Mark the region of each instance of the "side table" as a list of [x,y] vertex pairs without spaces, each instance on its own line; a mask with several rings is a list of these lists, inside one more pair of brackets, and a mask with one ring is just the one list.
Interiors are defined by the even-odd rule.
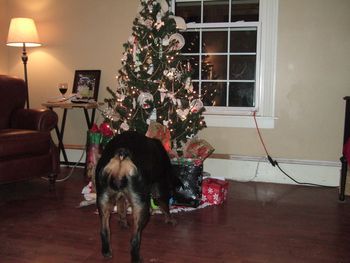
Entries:
[[[74,103],[67,101],[63,102],[49,102],[41,104],[51,110],[53,110],[57,108],[63,109],[63,115],[61,123],[60,128],[56,124],[55,130],[58,140],[59,147],[59,151],[62,152],[62,153],[64,160],[63,164],[67,165],[71,164],[68,160],[67,156],[63,142],[67,112],[68,110],[77,108],[83,110],[85,116],[87,127],[89,130],[91,128],[94,122],[94,121],[96,110],[100,104],[96,102],[90,103]],[[90,116],[88,110],[92,111]]]

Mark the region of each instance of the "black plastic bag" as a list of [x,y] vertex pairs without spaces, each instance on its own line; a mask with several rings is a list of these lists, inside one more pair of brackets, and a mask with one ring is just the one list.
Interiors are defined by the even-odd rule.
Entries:
[[173,171],[176,177],[181,181],[182,185],[177,187],[175,192],[173,196],[173,204],[176,205],[195,207],[199,206],[202,196],[202,189],[203,169],[203,165],[201,160],[195,159],[173,159],[172,162]]

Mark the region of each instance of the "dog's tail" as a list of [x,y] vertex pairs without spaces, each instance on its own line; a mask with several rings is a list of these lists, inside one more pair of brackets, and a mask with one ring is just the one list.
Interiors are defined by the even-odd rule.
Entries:
[[137,171],[136,167],[129,157],[128,153],[123,149],[118,149],[114,157],[110,159],[110,160],[104,169],[104,174],[108,175],[109,185],[113,190],[120,190],[128,186],[128,178],[131,176],[136,175]]

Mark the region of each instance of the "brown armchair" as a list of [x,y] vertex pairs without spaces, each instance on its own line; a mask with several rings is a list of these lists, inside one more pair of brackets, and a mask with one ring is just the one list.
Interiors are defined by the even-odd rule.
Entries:
[[52,140],[50,132],[57,124],[58,118],[55,112],[45,109],[36,110],[24,108],[26,96],[25,84],[24,80],[4,75],[0,75],[0,183],[9,183],[44,176],[49,178],[51,184],[54,184],[56,178],[59,171],[59,160],[58,149]]

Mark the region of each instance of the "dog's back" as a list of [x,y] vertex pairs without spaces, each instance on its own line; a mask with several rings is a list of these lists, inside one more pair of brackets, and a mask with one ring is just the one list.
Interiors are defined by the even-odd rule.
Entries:
[[144,187],[150,192],[153,183],[159,184],[160,188],[170,193],[174,188],[176,180],[172,173],[171,163],[167,153],[159,140],[149,138],[139,133],[130,131],[131,132],[125,132],[115,137],[107,144],[97,165],[96,172],[96,184],[107,183],[101,175],[101,171],[110,161],[113,158],[117,155],[124,154],[119,152],[124,150],[128,156],[137,168],[139,174],[132,180],[141,180]]

